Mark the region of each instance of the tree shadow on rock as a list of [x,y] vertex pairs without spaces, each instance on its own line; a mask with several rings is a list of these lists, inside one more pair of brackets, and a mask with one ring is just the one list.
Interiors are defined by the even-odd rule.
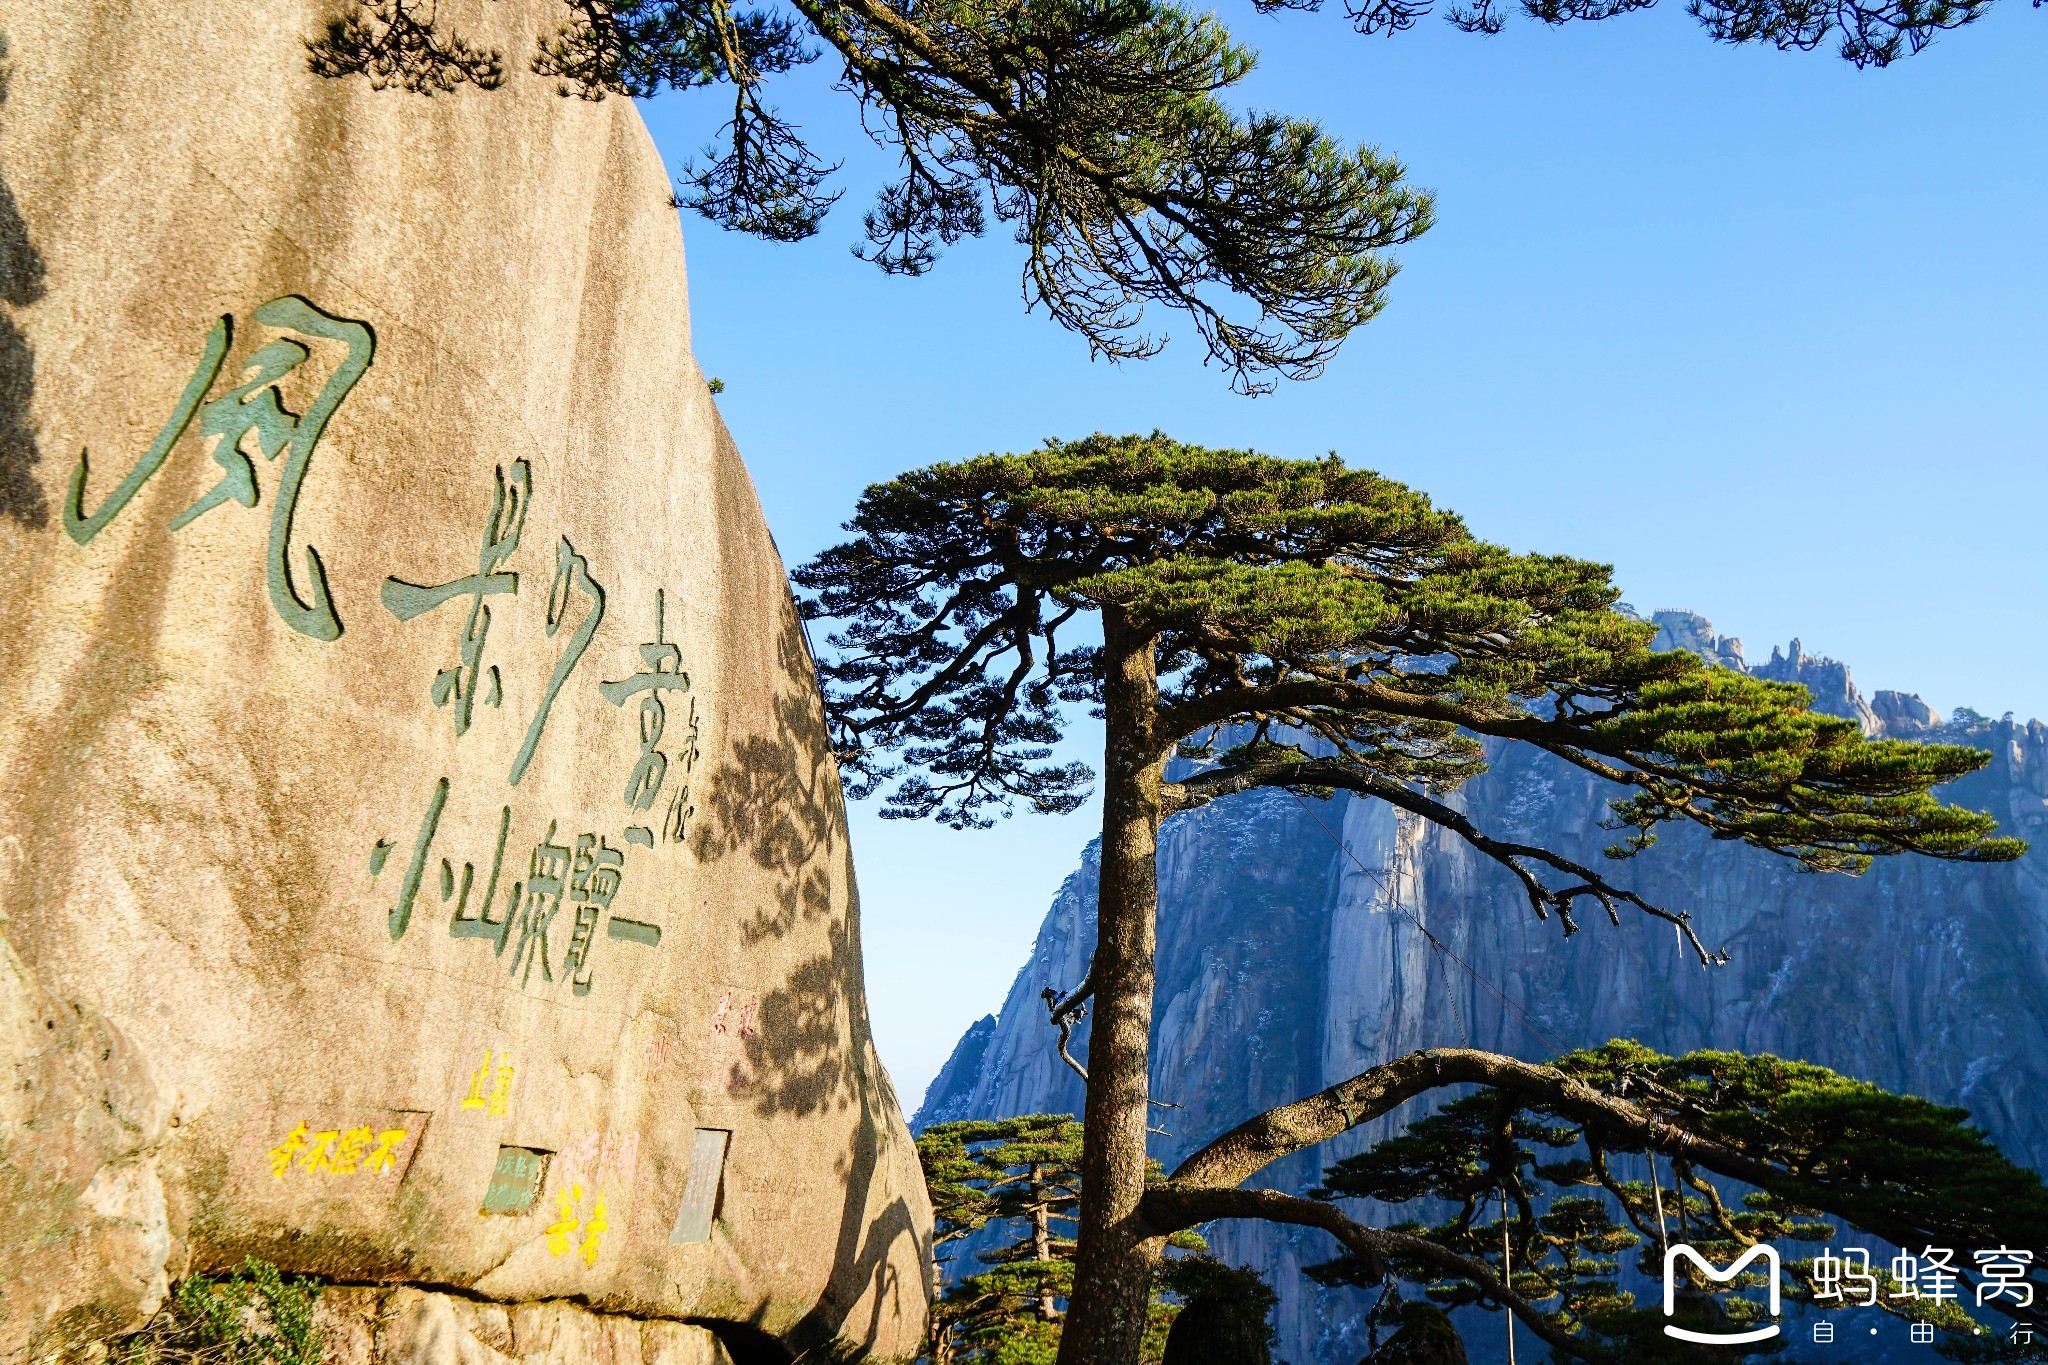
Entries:
[[[803,1080],[815,1085],[821,1099],[842,1084],[860,1108],[850,1147],[835,1162],[844,1192],[830,1273],[819,1299],[785,1338],[803,1361],[861,1358],[852,1344],[878,1340],[886,1319],[913,1311],[905,1296],[916,1295],[918,1315],[929,1308],[928,1286],[921,1282],[906,1285],[896,1263],[900,1243],[907,1239],[912,1265],[928,1265],[931,1251],[927,1236],[922,1238],[908,1202],[900,1192],[870,1216],[876,1183],[882,1180],[888,1125],[884,1086],[880,1077],[853,1063],[849,1052],[831,1079],[832,1067],[820,1056],[819,1065]],[[853,1044],[863,1054],[867,1049],[864,1037]],[[795,974],[806,977],[814,962]]]
[[[29,412],[34,389],[34,358],[32,349],[11,314],[11,310],[37,302],[45,293],[45,263],[31,241],[15,195],[0,166],[0,303],[8,304],[9,312],[0,312],[0,514],[30,529],[41,529],[49,520],[47,500],[31,469],[41,458]],[[0,32],[0,117],[4,115],[12,73],[12,62],[6,34]]]
[[779,986],[762,996],[756,1018],[758,1031],[745,1042],[755,1106],[764,1117],[780,1115],[807,1117],[854,1105],[860,1083],[858,1060],[862,1044],[841,1023],[848,1015],[845,985],[848,969],[859,972],[859,954],[848,952],[848,927],[839,923],[829,927],[830,951],[800,963]]
[[[789,969],[782,984],[764,994],[745,1045],[745,1063],[734,1068],[761,1115],[807,1117],[854,1105],[859,1058],[867,1051],[867,1020],[856,990],[862,978],[850,860],[845,842],[844,808],[815,681],[793,609],[786,607],[777,642],[778,665],[769,732],[738,737],[704,788],[694,846],[700,862],[747,857],[764,873],[765,892],[739,927],[745,945],[758,951],[803,929],[809,942],[822,938],[826,949]],[[835,878],[845,881],[845,916],[835,909]]]
[[831,869],[848,861],[835,831],[844,828],[844,808],[815,680],[792,607],[786,606],[777,642],[779,681],[773,703],[773,733],[749,735],[735,742],[730,758],[712,774],[703,796],[704,810],[692,843],[700,862],[744,855],[774,878],[772,901],[758,908],[741,930],[748,945],[786,936],[801,923],[832,915]]
[[[893,1261],[902,1239],[909,1238],[915,1264],[925,1252],[910,1205],[899,1193],[870,1216],[888,1154],[890,1098],[874,1055],[861,983],[864,975],[858,935],[859,907],[845,832],[845,807],[812,665],[792,603],[786,603],[777,642],[777,681],[769,732],[740,737],[705,786],[693,848],[704,863],[743,855],[768,874],[769,894],[740,928],[750,948],[786,938],[801,928],[824,937],[825,950],[802,960],[760,999],[755,1032],[745,1039],[747,1094],[761,1116],[811,1118],[854,1108],[849,1146],[834,1161],[844,1192],[826,1287],[813,1308],[781,1340],[804,1360],[840,1359],[856,1342],[875,1339],[888,1315],[906,1311],[905,1295],[926,1296],[924,1284],[905,1285]],[[845,913],[835,909],[835,880],[844,881]]]

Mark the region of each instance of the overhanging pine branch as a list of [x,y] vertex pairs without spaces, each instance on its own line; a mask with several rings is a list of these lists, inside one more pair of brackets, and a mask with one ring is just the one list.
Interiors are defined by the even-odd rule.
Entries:
[[[1343,789],[1378,798],[1454,833],[1479,852],[1515,874],[1536,914],[1543,919],[1556,909],[1568,935],[1578,928],[1570,912],[1575,900],[1588,896],[1599,903],[1614,923],[1619,923],[1618,905],[1627,904],[1652,917],[1675,925],[1704,965],[1719,965],[1727,961],[1725,953],[1710,951],[1698,937],[1689,912],[1669,910],[1611,882],[1587,866],[1542,847],[1496,839],[1484,833],[1461,812],[1406,785],[1379,776],[1337,757],[1293,762],[1277,760],[1200,773],[1168,788],[1164,798],[1170,810],[1188,809],[1223,796],[1261,787]],[[1532,862],[1580,880],[1575,884],[1558,887],[1548,885],[1529,868]]]
[[1449,1276],[1465,1279],[1509,1310],[1544,1341],[1568,1356],[1592,1363],[1607,1359],[1560,1329],[1483,1263],[1460,1255],[1436,1243],[1403,1234],[1370,1228],[1346,1216],[1332,1204],[1270,1190],[1184,1186],[1176,1180],[1147,1188],[1140,1205],[1140,1217],[1160,1236],[1220,1219],[1249,1218],[1324,1229],[1365,1262],[1372,1277],[1384,1277],[1386,1259],[1397,1256],[1425,1263]]
[[1649,1150],[1781,1196],[1792,1203],[1823,1208],[1894,1244],[1921,1244],[1971,1233],[1905,1215],[1865,1192],[1804,1177],[1699,1134],[1651,1108],[1609,1094],[1559,1068],[1472,1049],[1443,1048],[1417,1051],[1338,1083],[1315,1094],[1252,1117],[1191,1155],[1173,1172],[1169,1182],[1180,1188],[1234,1188],[1272,1163],[1385,1114],[1412,1099],[1448,1085],[1475,1084],[1510,1090],[1521,1100],[1588,1128],[1612,1146],[1617,1138],[1628,1147]]

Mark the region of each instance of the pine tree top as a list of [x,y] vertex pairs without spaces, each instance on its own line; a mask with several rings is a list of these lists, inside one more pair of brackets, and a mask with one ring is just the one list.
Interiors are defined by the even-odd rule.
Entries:
[[[1018,801],[1043,812],[1073,809],[1092,775],[1085,766],[1049,761],[1071,704],[1101,704],[1103,655],[1081,616],[1108,611],[1152,645],[1161,680],[1158,705],[1139,744],[1218,762],[1168,793],[1170,810],[1262,784],[1315,793],[1346,786],[1454,825],[1436,796],[1485,769],[1484,740],[1531,744],[1616,785],[1617,858],[1648,847],[1659,824],[1682,819],[1827,871],[1860,871],[1873,857],[1908,852],[1976,862],[2017,858],[2025,843],[1995,836],[1992,817],[1941,803],[1932,789],[1983,767],[1988,755],[1966,746],[1865,739],[1853,722],[1814,711],[1808,689],[1723,668],[1689,652],[1651,650],[1655,627],[1619,611],[1609,566],[1561,555],[1514,552],[1481,540],[1421,492],[1332,456],[1306,461],[1188,445],[1157,433],[1048,442],[1042,449],[933,465],[868,488],[848,526],[854,537],[796,570],[806,616],[832,625],[820,671],[844,767],[856,796],[888,788],[888,813],[976,826]],[[1224,727],[1250,727],[1251,741],[1216,754]],[[1539,910],[1571,904],[1530,890]],[[1613,912],[1606,887],[1581,888]]]
[[1070,1114],[1037,1114],[1002,1119],[962,1121],[928,1127],[916,1141],[934,1211],[937,1243],[973,1234],[993,1222],[1025,1218],[1034,1205],[1043,1205],[1049,1216],[1070,1224],[1078,1195],[1082,1124]]

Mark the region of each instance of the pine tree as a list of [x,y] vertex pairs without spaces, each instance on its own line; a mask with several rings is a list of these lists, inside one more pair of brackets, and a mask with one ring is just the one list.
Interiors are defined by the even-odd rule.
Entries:
[[[983,232],[991,218],[1012,226],[1025,250],[1024,295],[1105,357],[1145,357],[1163,342],[1145,323],[1151,304],[1181,314],[1243,393],[1318,374],[1351,331],[1378,313],[1396,266],[1387,253],[1430,226],[1431,198],[1405,182],[1401,164],[1370,147],[1344,148],[1309,120],[1232,110],[1221,97],[1249,74],[1257,55],[1232,39],[1214,15],[1171,0],[799,0],[748,7],[725,0],[562,0],[561,19],[513,55],[477,45],[440,16],[434,0],[348,0],[340,18],[308,43],[315,72],[428,94],[503,85],[509,62],[553,80],[560,94],[591,100],[716,86],[731,112],[714,149],[685,170],[676,199],[726,227],[782,242],[812,236],[837,198],[830,166],[766,96],[770,82],[831,52],[862,129],[901,165],[864,219],[864,256],[891,274],[925,274],[943,247]],[[1883,66],[1982,16],[1992,0],[1687,0],[1714,40],[1808,50],[1831,40],[1854,65]],[[1523,15],[1550,24],[1604,19],[1649,7],[1655,0],[1519,0]],[[1345,0],[1360,33],[1394,33],[1414,26],[1435,0]],[[1451,0],[1446,18],[1467,32],[1498,32],[1505,0]],[[1259,12],[1319,8],[1322,0],[1252,0]]]
[[[1683,1155],[1660,1159],[1640,1137],[1606,1125],[1601,1111],[1559,1102],[1514,1080],[1450,1101],[1368,1151],[1333,1164],[1318,1199],[1375,1201],[1392,1209],[1427,1199],[1452,1212],[1439,1223],[1398,1223],[1393,1230],[1465,1258],[1506,1264],[1513,1290],[1592,1357],[1646,1364],[1698,1360],[1701,1353],[1662,1334],[1668,1320],[1700,1331],[1729,1332],[1767,1321],[1754,1298],[1711,1296],[1695,1270],[1673,1320],[1620,1285],[1625,1252],[1650,1283],[1660,1285],[1666,1246],[1686,1242],[1724,1266],[1756,1244],[1811,1243],[1823,1249],[1947,1246],[1969,1267],[1968,1248],[2035,1247],[2048,1231],[2048,1193],[2037,1174],[2011,1164],[1955,1109],[1891,1093],[1816,1065],[1714,1050],[1669,1058],[1636,1044],[1618,1041],[1558,1058],[1551,1069],[1606,1094],[1629,1094],[1635,1108],[1757,1163],[1763,1184],[1738,1197]],[[1978,1318],[1995,1325],[1985,1336],[2004,1338],[2015,1321],[2048,1327],[2048,1316],[2011,1294],[1989,1299],[1974,1319],[1964,1304],[1903,1296],[1881,1257],[1872,1262],[1879,1310],[1936,1325],[1954,1352],[1979,1346]],[[1353,1254],[1309,1269],[1324,1284],[1379,1286],[1385,1270],[1441,1308],[1501,1307],[1469,1279],[1419,1257],[1394,1255],[1381,1267]],[[1856,1288],[1842,1293],[1839,1262],[1825,1278],[1816,1257],[1788,1261],[1789,1299],[1826,1308],[1862,1303]],[[1781,1339],[1713,1347],[1713,1358],[1733,1361],[1782,1351]],[[1396,1293],[1374,1312],[1396,1318],[1404,1306]]]
[[[936,1269],[956,1271],[933,1307],[925,1355],[936,1365],[1051,1365],[1058,1347],[1065,1300],[1070,1293],[1083,1126],[1070,1115],[1042,1114],[934,1125],[918,1137],[918,1152],[934,1208]],[[1187,1306],[1243,1333],[1247,1328],[1270,1340],[1269,1313],[1275,1297],[1254,1272],[1227,1267],[1208,1256],[1200,1236],[1183,1230],[1168,1241],[1187,1255],[1167,1257],[1159,1268],[1148,1309],[1142,1360],[1174,1365],[1172,1338],[1193,1338],[1202,1327],[1177,1321]],[[986,1246],[971,1257],[986,1269],[960,1274],[960,1245],[978,1234]]]
[[[1380,1097],[1496,1074],[1486,1054],[1422,1053],[1247,1122],[1148,1190],[1146,1145],[1159,822],[1170,814],[1258,787],[1375,798],[1448,830],[1516,878],[1534,912],[1572,934],[1587,903],[1618,924],[1624,911],[1675,924],[1704,964],[1723,959],[1701,941],[1688,911],[1652,903],[1602,870],[1478,828],[1443,797],[1484,766],[1485,742],[1534,746],[1613,785],[1617,859],[1649,849],[1661,825],[1681,820],[1824,871],[1859,872],[1875,857],[1914,853],[1963,861],[2010,860],[2025,844],[1994,836],[1991,817],[1942,804],[1931,789],[1982,767],[1988,755],[1967,747],[1866,740],[1852,722],[1812,712],[1808,691],[1648,648],[1654,628],[1619,612],[1607,567],[1558,555],[1516,554],[1478,540],[1420,493],[1331,457],[1314,463],[1188,446],[1159,435],[1086,439],[922,469],[867,489],[848,528],[855,537],[796,570],[808,618],[832,623],[819,673],[850,793],[886,793],[886,814],[978,826],[1015,803],[1052,813],[1080,805],[1090,770],[1050,759],[1071,704],[1094,705],[1105,720],[1097,944],[1085,978],[1050,1003],[1063,1039],[1084,1005],[1092,1009],[1074,1287],[1060,1350],[1062,1365],[1126,1365],[1137,1358],[1162,1237],[1219,1216],[1307,1221],[1365,1246],[1371,1239],[1327,1206],[1237,1186],[1269,1162],[1371,1117]],[[1200,771],[1169,783],[1164,766],[1176,754],[1201,760]],[[1100,644],[1084,638],[1084,612],[1100,623]]]
[[1078,1198],[1081,1125],[1069,1115],[1032,1115],[1009,1119],[969,1121],[933,1126],[918,1137],[918,1150],[935,1211],[934,1249],[942,1274],[958,1257],[946,1248],[995,1225],[1017,1235],[974,1257],[991,1269],[954,1276],[932,1311],[930,1354],[938,1365],[1026,1365],[1034,1361],[1050,1362],[1057,1347],[1059,1307],[1071,1288],[1072,1227]]

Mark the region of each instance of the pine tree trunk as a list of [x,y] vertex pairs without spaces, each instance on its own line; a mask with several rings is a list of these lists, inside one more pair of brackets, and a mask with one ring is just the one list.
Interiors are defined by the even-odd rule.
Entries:
[[927,1330],[929,1345],[928,1352],[935,1365],[952,1365],[955,1355],[953,1327],[951,1321],[940,1317],[941,1301],[945,1288],[943,1273],[935,1262],[928,1266],[931,1276],[930,1300],[931,1313],[928,1319]]
[[1153,637],[1135,633],[1119,609],[1104,608],[1106,738],[1103,827],[1082,1159],[1074,1285],[1059,1348],[1058,1365],[1138,1365],[1160,1241],[1144,1235],[1136,1213],[1146,1181],[1150,1035],[1156,940],[1156,849],[1164,759],[1156,743],[1157,675]]
[[[1045,1198],[1043,1168],[1041,1164],[1034,1162],[1029,1166],[1029,1181],[1032,1192],[1031,1210],[1034,1260],[1041,1265],[1051,1263],[1052,1255],[1048,1210]],[[1049,1322],[1058,1319],[1056,1296],[1049,1286],[1040,1292],[1038,1304],[1038,1313],[1041,1320]]]

